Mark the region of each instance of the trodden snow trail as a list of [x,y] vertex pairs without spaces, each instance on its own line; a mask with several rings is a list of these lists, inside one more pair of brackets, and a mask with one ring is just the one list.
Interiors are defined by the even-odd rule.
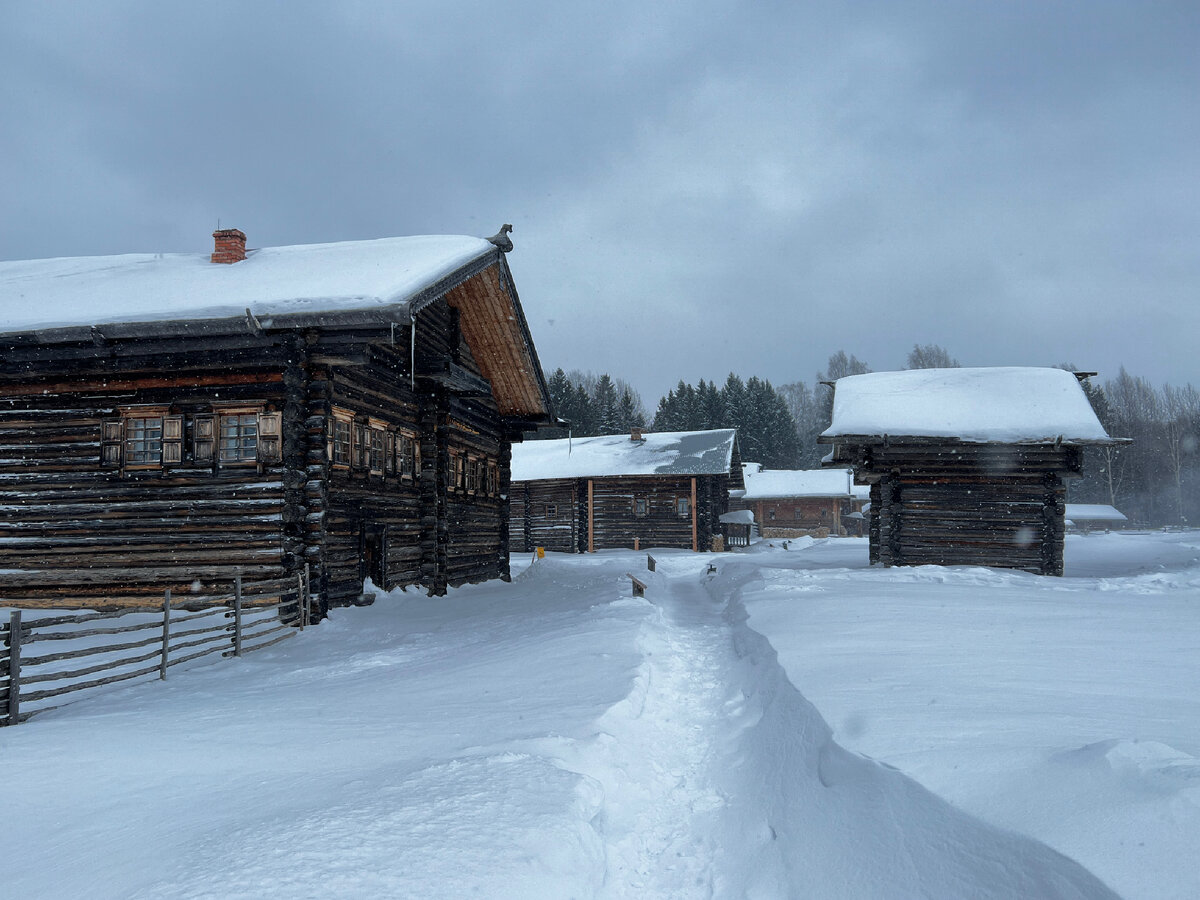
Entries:
[[563,768],[586,776],[579,789],[604,849],[604,877],[596,896],[605,898],[652,897],[974,897],[1107,898],[1115,895],[1079,865],[1033,840],[991,828],[945,803],[893,769],[847,751],[834,742],[828,725],[787,679],[768,641],[747,627],[740,589],[755,574],[733,565],[729,577],[706,571],[693,557],[640,576],[647,584],[646,601],[653,609],[637,636],[643,658],[632,692],[598,719],[594,737],[545,747]]
[[605,841],[607,872],[599,897],[713,897],[718,876],[714,863],[721,850],[715,827],[725,800],[714,784],[717,759],[713,735],[720,732],[725,712],[727,670],[722,666],[730,647],[729,626],[722,620],[720,604],[713,601],[693,577],[668,578],[651,576],[654,610],[638,637],[644,658],[633,693],[599,720],[595,740],[576,747],[563,764],[599,782],[604,792],[603,808],[594,823]]

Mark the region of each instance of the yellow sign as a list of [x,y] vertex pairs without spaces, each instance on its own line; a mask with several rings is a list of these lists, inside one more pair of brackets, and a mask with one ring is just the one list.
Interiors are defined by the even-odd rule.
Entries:
[[536,549],[536,554],[538,559],[543,559],[545,556],[545,551],[544,547],[538,546]]

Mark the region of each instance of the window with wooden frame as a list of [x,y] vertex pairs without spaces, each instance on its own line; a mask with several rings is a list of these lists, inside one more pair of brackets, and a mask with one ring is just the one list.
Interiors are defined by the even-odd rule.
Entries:
[[352,467],[357,468],[366,468],[368,460],[368,430],[366,422],[354,422],[352,428],[352,444],[351,451]]
[[386,429],[385,424],[376,420],[370,420],[367,431],[367,450],[368,456],[367,461],[368,469],[372,474],[383,475],[385,467]]
[[454,449],[448,450],[449,458],[449,474],[450,476],[448,488],[455,491],[461,491],[465,490],[465,478],[466,460],[465,456],[461,451]]
[[546,504],[544,512],[546,518],[551,518],[549,519],[557,518],[558,512],[558,508],[556,504]]
[[690,497],[676,497],[676,508],[677,514],[681,517],[687,517],[690,513]]
[[648,499],[645,497],[635,497],[633,500],[633,514],[638,517],[645,517],[648,513]]
[[351,465],[352,432],[353,428],[353,414],[346,410],[333,408],[328,419],[327,446],[327,452],[330,463],[335,466],[347,467]]
[[129,470],[158,468],[182,463],[183,417],[179,415],[169,415],[167,407],[130,407],[119,411],[120,417],[104,419],[101,423],[101,445],[100,462],[103,467]]
[[477,457],[468,456],[466,464],[465,487],[468,494],[477,494],[479,487],[479,468],[480,462]]
[[402,431],[397,434],[396,444],[397,462],[397,471],[402,480],[410,481],[415,479],[419,471],[419,447],[415,435],[409,432]]
[[226,411],[219,414],[218,463],[223,466],[256,463],[258,459],[259,417],[257,411]]

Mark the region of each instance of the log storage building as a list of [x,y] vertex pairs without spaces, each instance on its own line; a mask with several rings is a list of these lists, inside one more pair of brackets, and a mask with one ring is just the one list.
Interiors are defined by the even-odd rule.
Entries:
[[758,463],[745,463],[743,467],[745,491],[731,493],[730,509],[752,510],[763,537],[795,537],[815,532],[838,535],[841,531],[843,513],[850,513],[854,501],[852,472],[848,469],[792,470],[764,470]]
[[507,576],[510,441],[552,419],[548,393],[505,257],[495,239],[429,236],[245,251],[245,234],[231,229],[215,232],[216,251],[210,254],[158,254],[0,262],[0,605],[141,606],[169,586],[176,598],[227,591],[238,574],[252,587],[291,582],[306,568],[322,608],[357,600],[367,575],[382,589],[417,584],[438,595],[452,585]]
[[826,465],[854,468],[858,482],[870,484],[869,531],[871,560],[887,566],[933,564],[1009,567],[1040,574],[1062,575],[1066,480],[1080,476],[1083,446],[1119,443],[1104,431],[1074,373],[1052,368],[958,368],[863,374],[837,380],[832,424],[817,440],[833,446]]
[[636,430],[631,434],[527,442],[513,448],[510,547],[528,552],[539,546],[561,552],[589,552],[608,548],[665,547],[707,551],[721,530],[719,517],[728,510],[728,490],[742,487],[741,463],[734,429],[646,434]]

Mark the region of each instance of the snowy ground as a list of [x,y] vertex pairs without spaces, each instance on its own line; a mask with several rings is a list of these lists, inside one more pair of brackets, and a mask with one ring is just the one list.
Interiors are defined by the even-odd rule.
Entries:
[[1105,882],[1128,897],[1200,896],[1193,850],[1200,842],[1197,614],[1200,610],[1200,535],[1110,536],[1072,541],[1065,580],[968,569],[868,570],[862,540],[835,540],[712,556],[663,551],[645,600],[630,598],[626,571],[644,572],[644,553],[551,556],[522,571],[513,584],[476,585],[437,600],[398,592],[365,609],[344,609],[296,638],[240,660],[192,667],[167,681],[115,689],[0,732],[0,757],[6,764],[7,861],[0,897],[48,897],[1106,897]]

